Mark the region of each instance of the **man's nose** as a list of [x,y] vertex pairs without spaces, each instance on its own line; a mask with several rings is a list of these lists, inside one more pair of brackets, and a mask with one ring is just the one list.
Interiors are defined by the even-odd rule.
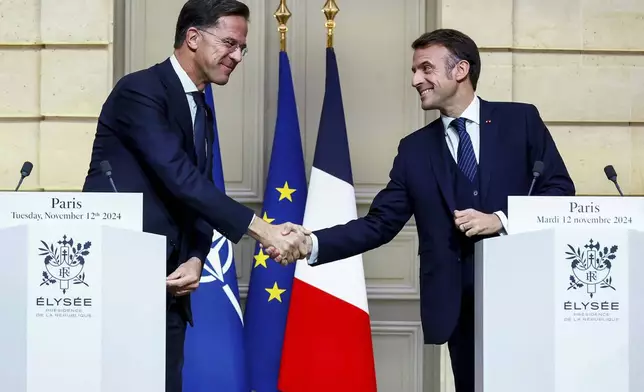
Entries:
[[230,55],[230,56],[236,63],[240,63],[242,60],[242,52],[241,48],[236,48]]
[[423,83],[423,79],[424,80],[422,76],[419,72],[415,72],[412,77],[412,86],[415,87],[416,87]]

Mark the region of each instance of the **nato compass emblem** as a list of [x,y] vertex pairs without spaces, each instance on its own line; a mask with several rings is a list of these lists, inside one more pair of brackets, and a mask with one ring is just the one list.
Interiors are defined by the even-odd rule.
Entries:
[[572,260],[571,265],[572,272],[568,289],[580,289],[586,286],[588,293],[592,299],[596,291],[597,284],[601,288],[608,288],[616,290],[612,285],[612,278],[610,275],[612,263],[616,257],[615,253],[618,249],[617,245],[601,248],[600,242],[595,242],[591,239],[587,244],[583,246],[584,250],[579,248],[575,249],[572,245],[568,244],[569,250],[565,252],[567,260]]
[[42,281],[40,286],[54,284],[58,282],[61,290],[65,294],[69,289],[70,280],[74,284],[82,284],[89,287],[85,280],[85,274],[83,270],[85,263],[85,257],[89,255],[89,249],[91,246],[91,242],[79,243],[75,243],[71,236],[68,241],[66,234],[56,243],[47,244],[46,242],[41,240],[43,247],[39,248],[40,256],[44,256],[44,262],[45,268],[42,274]]
[[[202,275],[200,279],[200,284],[209,284],[219,280],[221,288],[235,310],[243,325],[243,316],[240,304],[236,296],[233,292],[230,286],[226,281],[226,276],[234,262],[233,253],[233,245],[228,239],[216,231],[214,231],[210,252],[207,256]],[[234,274],[227,279],[238,279]]]

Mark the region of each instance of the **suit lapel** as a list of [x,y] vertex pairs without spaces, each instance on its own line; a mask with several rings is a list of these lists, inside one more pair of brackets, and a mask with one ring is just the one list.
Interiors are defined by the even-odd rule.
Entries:
[[481,197],[484,199],[488,194],[490,180],[495,170],[495,165],[497,153],[496,147],[498,144],[498,125],[493,116],[494,107],[491,103],[481,99],[480,102],[480,141],[479,162],[480,186]]
[[193,127],[189,104],[184,90],[178,77],[171,64],[169,58],[158,65],[163,82],[166,87],[168,94],[168,105],[170,114],[178,124],[184,136],[185,143],[184,148],[194,163],[196,163],[196,154],[194,148]]
[[429,141],[429,155],[433,172],[437,180],[439,188],[448,207],[451,214],[455,209],[455,201],[453,189],[449,177],[449,170],[446,164],[446,156],[449,152],[446,145],[444,130],[442,122],[438,119],[429,125],[428,133]]

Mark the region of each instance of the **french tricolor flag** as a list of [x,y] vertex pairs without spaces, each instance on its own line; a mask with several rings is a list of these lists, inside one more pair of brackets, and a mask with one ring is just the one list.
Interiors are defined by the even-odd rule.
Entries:
[[[373,392],[377,391],[372,341],[362,256],[358,255],[343,260],[312,267],[304,260],[297,261],[284,340],[280,371],[279,388],[281,392]],[[326,48],[326,87],[303,224],[307,229],[315,230],[345,223],[357,217],[356,203],[338,69],[333,48]]]

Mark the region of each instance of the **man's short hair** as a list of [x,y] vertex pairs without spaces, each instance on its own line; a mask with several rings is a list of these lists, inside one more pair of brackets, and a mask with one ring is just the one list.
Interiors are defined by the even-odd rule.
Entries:
[[451,29],[440,29],[425,33],[415,40],[411,45],[414,50],[428,47],[434,45],[439,45],[444,47],[451,53],[451,58],[446,59],[446,68],[449,73],[459,61],[463,60],[468,61],[470,66],[469,73],[469,78],[474,90],[476,90],[478,79],[479,79],[481,63],[478,48],[474,41],[467,35],[459,31]]
[[240,16],[248,20],[250,16],[250,10],[245,4],[235,0],[188,0],[181,9],[176,26],[174,48],[177,49],[182,45],[186,37],[187,30],[191,27],[203,29],[209,28],[217,25],[221,17],[230,16]]

